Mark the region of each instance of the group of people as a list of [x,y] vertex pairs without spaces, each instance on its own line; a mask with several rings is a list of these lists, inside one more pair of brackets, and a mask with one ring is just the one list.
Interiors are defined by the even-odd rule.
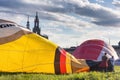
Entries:
[[107,53],[106,53],[102,56],[102,60],[98,66],[100,71],[109,72],[110,71],[114,71],[114,56],[113,56],[110,58],[107,57]]

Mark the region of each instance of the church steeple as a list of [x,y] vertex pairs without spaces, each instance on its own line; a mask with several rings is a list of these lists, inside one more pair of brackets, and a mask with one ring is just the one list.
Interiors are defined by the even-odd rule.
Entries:
[[27,29],[31,29],[30,28],[29,16],[28,15],[27,24],[26,25]]
[[39,23],[38,12],[36,12],[36,15],[34,21],[34,25],[33,32],[39,34],[40,36],[41,32],[41,29],[39,27]]

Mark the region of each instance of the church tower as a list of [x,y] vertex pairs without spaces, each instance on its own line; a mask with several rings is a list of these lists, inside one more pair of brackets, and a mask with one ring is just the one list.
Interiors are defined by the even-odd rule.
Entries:
[[27,29],[31,29],[30,28],[29,16],[28,15],[27,24],[26,25]]
[[39,36],[41,33],[41,29],[39,27],[39,23],[38,12],[36,12],[36,15],[34,21],[34,25],[33,32],[38,34]]

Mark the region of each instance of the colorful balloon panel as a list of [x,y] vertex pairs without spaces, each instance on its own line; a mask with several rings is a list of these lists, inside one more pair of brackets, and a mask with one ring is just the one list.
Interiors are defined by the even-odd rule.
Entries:
[[111,45],[108,44],[101,40],[95,39],[90,39],[92,40],[88,40],[84,42],[79,46],[77,48],[73,53],[74,56],[78,59],[94,60],[101,61],[102,59],[102,55],[103,57],[104,53],[107,53],[108,58],[111,58],[111,56],[114,56],[115,61],[117,58],[118,60],[118,55],[117,54]]
[[[0,20],[0,26],[2,26],[0,29],[0,71],[3,72],[18,72],[35,73],[48,73],[57,74],[74,73],[86,71],[89,71],[89,66],[87,65],[85,60],[78,60],[73,56],[67,52],[63,49],[61,48],[56,44],[28,30],[13,22],[2,20]],[[8,25],[7,27],[3,25]]]

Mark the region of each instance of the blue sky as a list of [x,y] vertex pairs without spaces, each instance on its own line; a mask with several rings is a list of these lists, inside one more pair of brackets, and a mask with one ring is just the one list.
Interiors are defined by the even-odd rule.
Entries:
[[120,40],[120,35],[119,37],[120,31],[120,0],[0,0],[0,18],[13,21],[21,25],[26,26],[26,22],[28,14],[30,17],[30,24],[31,30],[33,27],[33,23],[36,10],[39,14],[40,24],[42,31],[41,33],[49,36],[49,40],[50,40],[58,44],[59,46],[64,47],[77,46],[81,44],[83,42],[89,39],[99,39],[103,40],[108,43],[110,39],[110,44],[113,45],[117,45]]

